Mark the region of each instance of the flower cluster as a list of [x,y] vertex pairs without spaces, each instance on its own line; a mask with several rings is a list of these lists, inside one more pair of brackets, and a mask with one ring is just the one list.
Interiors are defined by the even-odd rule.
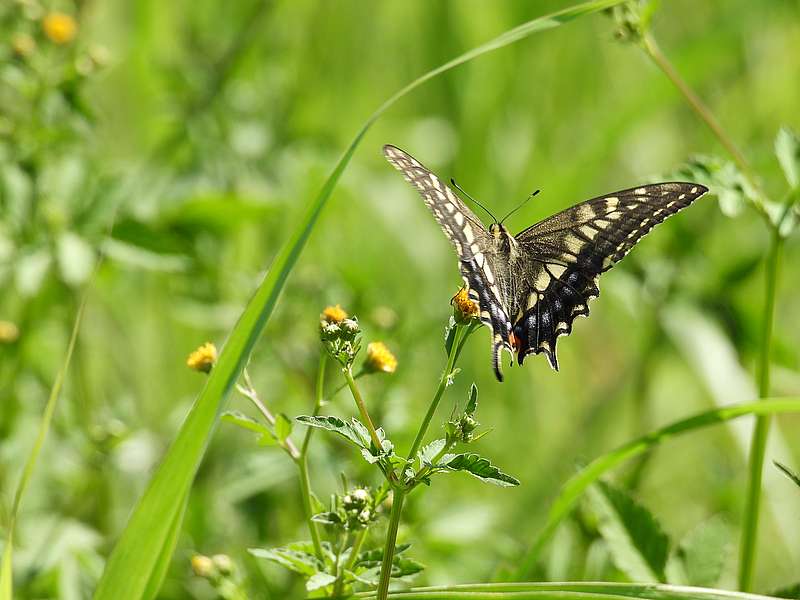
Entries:
[[356,531],[364,529],[378,518],[375,498],[368,487],[356,487],[343,494],[335,495],[332,500],[331,510],[314,516],[314,521],[341,528],[346,531]]
[[462,443],[469,443],[473,441],[473,432],[478,427],[479,423],[472,414],[465,413],[458,417],[448,422],[446,426],[447,437]]
[[338,321],[328,318],[327,313],[333,313],[337,308],[339,312],[336,316],[346,315],[347,314],[338,307],[328,307],[323,313],[320,322],[320,337],[326,351],[344,367],[350,367],[355,359],[360,349],[360,343],[361,331],[357,318],[344,318]]

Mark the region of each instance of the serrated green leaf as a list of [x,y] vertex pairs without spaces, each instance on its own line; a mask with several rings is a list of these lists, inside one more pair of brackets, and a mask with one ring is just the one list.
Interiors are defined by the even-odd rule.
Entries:
[[[359,553],[355,565],[364,565],[370,568],[376,565],[380,565],[383,558],[384,548],[381,547],[365,551]],[[394,554],[395,559],[411,547],[411,544],[406,543],[404,544],[398,544],[395,549]]]
[[786,466],[779,462],[773,460],[773,464],[782,472],[792,481],[797,485],[800,486],[800,475],[794,472]]
[[475,453],[466,453],[454,455],[445,455],[438,465],[451,471],[464,471],[469,473],[482,481],[503,487],[519,486],[520,481],[512,476],[502,472],[487,459]]
[[681,543],[677,554],[682,558],[685,574],[689,585],[705,587],[712,587],[716,585],[722,572],[726,558],[726,550],[731,538],[730,527],[719,517],[713,517],[692,530]]
[[425,566],[414,559],[401,557],[394,557],[391,577],[396,578],[410,576],[418,573],[425,569]]
[[[305,425],[322,429],[336,433],[340,435],[360,448],[368,448],[369,436],[368,431],[366,443],[360,430],[367,431],[365,426],[355,419],[348,422],[334,416],[307,416],[303,415],[296,418],[297,421]],[[358,431],[353,425],[360,426]]]
[[589,489],[588,497],[590,504],[598,519],[598,529],[607,543],[615,565],[634,581],[664,581],[669,547],[669,540],[652,514],[625,492],[602,481],[600,481]]
[[320,589],[332,584],[336,581],[336,577],[328,573],[321,572],[317,572],[308,579],[306,583],[306,589],[310,592]]
[[221,415],[221,420],[235,425],[249,431],[259,434],[258,443],[264,446],[277,444],[277,439],[270,429],[264,424],[238,411],[226,411]]
[[275,433],[278,439],[281,443],[285,442],[286,438],[291,434],[293,427],[292,421],[285,414],[281,413],[277,415],[275,422]]
[[775,141],[775,152],[790,188],[794,189],[800,186],[800,136],[795,132],[787,127],[782,127],[777,134]]
[[316,573],[323,570],[324,566],[314,555],[306,552],[287,548],[264,549],[258,548],[249,548],[248,552],[256,557],[265,559],[278,564],[296,573],[310,577]]
[[446,439],[437,439],[426,445],[418,452],[418,456],[420,463],[420,467],[424,467],[426,465],[431,465],[433,460],[436,456],[444,447],[446,443]]
[[471,386],[465,412],[468,415],[473,415],[477,408],[477,401],[478,391],[477,387],[474,382]]

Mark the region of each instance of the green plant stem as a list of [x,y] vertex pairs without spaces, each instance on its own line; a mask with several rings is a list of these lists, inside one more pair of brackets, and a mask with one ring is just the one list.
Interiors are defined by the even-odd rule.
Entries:
[[[757,417],[751,441],[748,488],[741,544],[738,582],[740,591],[749,591],[752,584],[759,519],[763,469],[766,447],[771,419],[768,414]],[[782,239],[777,229],[772,233],[766,268],[766,279],[765,302],[762,325],[762,335],[758,369],[759,398],[768,397],[770,385],[770,358],[776,294]]]
[[447,365],[442,375],[436,392],[420,427],[410,450],[407,456],[409,461],[413,460],[421,445],[430,423],[451,377],[455,362],[460,350],[461,339],[464,326],[456,324],[454,336],[448,357]]
[[[243,375],[245,382],[245,387],[237,383],[236,389],[243,395],[251,401],[251,402],[262,415],[272,429],[274,435],[274,428],[276,421],[275,417],[267,407],[260,399],[250,379],[249,375],[245,368]],[[294,461],[299,461],[300,452],[292,440],[288,437],[278,444]]]
[[753,189],[757,192],[759,200],[753,204],[757,210],[766,221],[771,224],[769,215],[760,199],[764,197],[752,169],[742,153],[720,125],[713,114],[698,96],[681,77],[667,58],[662,52],[651,32],[645,31],[642,37],[642,46],[646,53],[674,85],[684,97],[692,109],[709,128],[733,159]]
[[342,369],[348,386],[350,389],[362,419],[368,430],[372,441],[377,451],[382,451],[382,444],[380,439],[377,434],[375,426],[369,414],[359,389],[356,383],[351,370],[348,366]]
[[[308,426],[296,464],[299,470],[301,491],[305,515],[316,556],[319,560],[324,562],[324,557],[319,530],[316,522],[313,521],[313,509],[311,499],[311,488],[307,455],[314,429]],[[324,379],[327,362],[327,353],[321,352],[315,388],[315,404],[313,412],[314,416],[319,414],[323,400]]]
[[386,600],[387,597],[399,525],[406,493],[406,490],[399,486],[394,488],[392,506],[382,562],[380,576],[376,594],[377,600]]

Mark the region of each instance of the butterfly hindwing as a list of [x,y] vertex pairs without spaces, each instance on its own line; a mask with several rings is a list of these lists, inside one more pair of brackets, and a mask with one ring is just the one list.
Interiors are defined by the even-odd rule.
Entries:
[[704,187],[693,183],[670,182],[637,187],[602,196],[571,207],[532,226],[516,236],[526,271],[525,285],[519,285],[513,329],[516,338],[519,364],[530,353],[545,353],[553,369],[558,370],[556,351],[557,337],[570,334],[574,318],[589,314],[588,301],[599,295],[598,280],[600,274],[612,267],[627,254],[634,245],[656,225],[688,205],[708,190]]
[[492,329],[493,365],[498,379],[502,380],[499,364],[501,349],[506,348],[510,351],[509,334],[511,326],[498,285],[499,270],[507,266],[504,261],[498,259],[494,250],[494,246],[484,225],[453,191],[432,172],[403,150],[391,145],[386,145],[383,150],[386,158],[420,194],[436,220],[456,250],[460,261],[460,270],[472,300],[480,307],[480,320]]

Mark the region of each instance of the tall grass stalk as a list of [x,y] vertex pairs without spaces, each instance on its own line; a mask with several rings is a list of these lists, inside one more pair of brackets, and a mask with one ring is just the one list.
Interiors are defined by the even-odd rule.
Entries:
[[182,426],[132,513],[128,523],[112,552],[95,593],[95,598],[121,600],[142,598],[169,536],[170,527],[179,510],[180,500],[190,488],[226,397],[240,375],[254,344],[272,313],[285,282],[341,176],[370,127],[398,100],[432,78],[487,53],[504,47],[538,32],[554,28],[580,17],[620,4],[625,0],[592,0],[524,23],[432,70],[413,81],[389,98],[365,122],[339,160],[317,195],[310,201],[303,215],[286,242],[276,255],[266,276],[245,308],[222,349],[218,362],[212,371]]
[[13,548],[16,523],[22,500],[29,484],[48,433],[62,388],[74,353],[85,310],[89,292],[87,287],[84,292],[77,310],[64,359],[53,383],[39,426],[34,444],[28,456],[19,482],[16,488],[8,522],[8,532],[3,551],[2,560],[0,567],[0,600],[13,600]]
[[[762,337],[759,355],[757,376],[760,397],[765,398],[769,393],[771,345],[779,261],[782,245],[780,231],[781,219],[777,223],[772,220],[763,203],[764,196],[757,179],[744,156],[699,97],[681,77],[661,50],[650,32],[646,31],[642,37],[642,46],[646,53],[683,95],[690,107],[714,134],[736,163],[757,196],[753,204],[770,229],[771,237],[766,263],[766,286],[762,325]],[[756,546],[759,522],[763,467],[769,430],[769,415],[758,417],[752,434],[749,460],[747,496],[741,542],[738,578],[739,590],[748,591],[751,587],[756,555]]]

